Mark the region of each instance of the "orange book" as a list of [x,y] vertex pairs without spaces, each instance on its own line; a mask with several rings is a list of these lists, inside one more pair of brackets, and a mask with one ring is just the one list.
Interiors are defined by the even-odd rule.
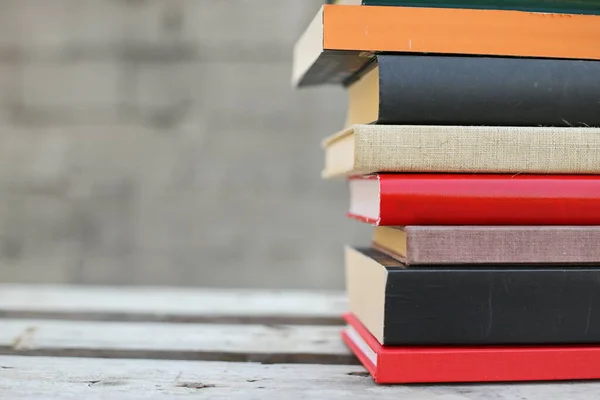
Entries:
[[336,5],[323,5],[307,29],[296,44],[294,51],[293,85],[300,86],[328,83],[346,83],[371,61],[376,52],[388,52],[483,55],[600,60],[600,15],[590,15],[542,13],[520,11],[438,8]]

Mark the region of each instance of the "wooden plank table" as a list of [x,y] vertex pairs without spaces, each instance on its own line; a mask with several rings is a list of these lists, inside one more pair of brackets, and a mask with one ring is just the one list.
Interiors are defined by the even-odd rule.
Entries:
[[449,400],[472,399],[595,399],[600,391],[600,382],[433,385],[376,385],[341,342],[339,335],[342,325],[340,314],[347,309],[344,293],[286,291],[199,290],[159,288],[82,287],[35,285],[0,285],[0,398],[13,399],[149,399],[206,397],[214,399],[288,399],[304,398],[327,399],[440,399]]

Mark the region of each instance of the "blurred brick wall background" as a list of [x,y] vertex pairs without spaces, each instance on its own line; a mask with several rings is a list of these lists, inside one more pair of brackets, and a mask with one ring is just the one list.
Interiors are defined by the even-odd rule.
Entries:
[[321,88],[293,91],[290,86],[292,45],[323,2],[313,0],[0,0],[0,281],[250,287],[315,288],[343,288],[343,243],[367,242],[371,230],[344,218],[347,198],[345,182],[322,182],[319,175],[323,160],[319,141],[343,124],[346,97],[340,88]]

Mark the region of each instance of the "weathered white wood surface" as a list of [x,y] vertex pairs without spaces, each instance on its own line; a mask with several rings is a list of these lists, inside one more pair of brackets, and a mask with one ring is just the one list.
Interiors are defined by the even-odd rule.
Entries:
[[238,361],[253,361],[269,363],[283,363],[287,362],[347,364],[356,362],[344,345],[340,337],[340,327],[335,326],[285,325],[253,325],[249,324],[235,325],[184,323],[156,323],[140,322],[136,323],[89,321],[73,321],[9,319],[0,321],[0,354],[19,354],[124,358],[145,358]]
[[378,386],[356,366],[338,366],[290,364],[266,365],[251,363],[239,363],[149,360],[124,360],[69,358],[24,357],[7,356],[0,358],[0,392],[2,398],[31,400],[48,399],[70,400],[91,399],[142,399],[147,400],[171,398],[252,399],[274,399],[278,400],[307,398],[320,399],[438,400],[495,399],[545,400],[552,399],[595,399],[600,391],[600,383],[528,384],[498,385],[432,385]]
[[[291,399],[304,398],[325,399],[429,399],[438,400],[493,399],[589,399],[598,397],[600,382],[478,385],[415,385],[377,386],[340,341],[340,314],[346,310],[345,296],[339,293],[239,291],[145,288],[118,288],[0,285],[0,331],[0,399],[155,399],[200,396],[216,399]],[[41,319],[26,319],[37,314]],[[186,321],[177,323],[163,321]]]
[[254,322],[322,324],[341,324],[340,316],[347,308],[345,294],[338,292],[234,290],[223,290],[147,287],[114,287],[0,284],[0,316],[24,318],[51,318],[88,320],[165,321],[188,322]]

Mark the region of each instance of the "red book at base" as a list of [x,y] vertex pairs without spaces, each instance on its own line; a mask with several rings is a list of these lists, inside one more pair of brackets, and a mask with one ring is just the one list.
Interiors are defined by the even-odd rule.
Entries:
[[590,175],[523,175],[481,174],[378,174],[365,176],[357,176],[349,179],[350,195],[350,205],[349,216],[374,225],[390,226],[425,225],[600,225],[600,176]]
[[600,378],[600,346],[532,346],[432,347],[383,347],[352,314],[345,314],[344,318],[348,324],[341,337],[372,376],[375,382],[383,384],[402,383],[443,383],[533,381],[585,380]]

